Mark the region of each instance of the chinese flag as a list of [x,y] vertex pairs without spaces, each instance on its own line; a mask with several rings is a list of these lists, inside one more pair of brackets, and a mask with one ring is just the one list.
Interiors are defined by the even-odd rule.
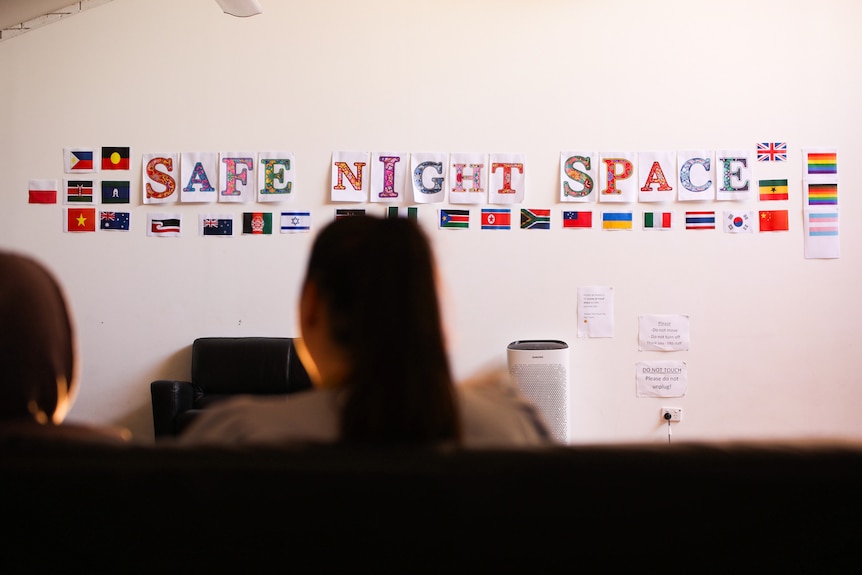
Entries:
[[96,209],[92,207],[90,208],[68,208],[67,221],[67,230],[71,232],[96,232]]
[[788,210],[768,210],[759,212],[760,231],[786,231],[789,229],[788,218]]

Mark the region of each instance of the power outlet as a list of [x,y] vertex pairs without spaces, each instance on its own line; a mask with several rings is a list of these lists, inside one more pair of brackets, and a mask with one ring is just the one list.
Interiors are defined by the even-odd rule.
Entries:
[[660,412],[660,416],[662,421],[668,421],[666,414],[670,415],[669,422],[680,422],[682,418],[682,408],[663,407]]

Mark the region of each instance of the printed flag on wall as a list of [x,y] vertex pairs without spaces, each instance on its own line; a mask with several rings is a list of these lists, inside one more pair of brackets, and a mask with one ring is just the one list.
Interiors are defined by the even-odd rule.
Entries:
[[760,232],[772,231],[786,231],[789,229],[788,220],[788,210],[762,210],[759,212]]
[[834,207],[830,209],[822,209],[804,210],[804,253],[806,259],[831,259],[840,257],[839,217],[838,208]]
[[92,180],[65,180],[65,203],[70,204],[90,204],[94,202],[93,193],[94,184]]
[[685,214],[686,229],[715,229],[715,211],[687,211]]
[[179,237],[181,234],[181,214],[163,213],[148,213],[147,235],[155,237]]
[[773,161],[777,162],[782,161],[786,161],[787,157],[787,144],[784,142],[766,142],[762,143],[757,143],[757,160],[762,162],[767,161]]
[[130,162],[130,147],[101,147],[101,170],[129,170]]
[[602,214],[602,228],[608,230],[632,230],[632,212],[603,211]]
[[592,211],[563,211],[563,228],[592,228]]
[[340,219],[345,217],[364,216],[367,210],[364,209],[336,209],[335,220]]
[[130,181],[103,180],[101,183],[101,200],[103,204],[130,204]]
[[100,211],[100,230],[127,231],[130,229],[130,212]]
[[67,208],[67,216],[65,221],[66,225],[65,231],[70,232],[96,232],[96,210],[93,206],[88,208]]
[[753,233],[755,217],[753,211],[726,211],[723,213],[724,231],[730,233]]
[[243,215],[243,234],[266,235],[272,234],[272,213],[268,212],[245,212]]
[[57,198],[58,180],[38,180],[29,180],[28,184],[29,198],[29,203],[34,204],[57,204]]
[[672,212],[662,212],[648,211],[643,213],[643,225],[644,229],[654,229],[667,230],[672,228]]
[[457,209],[441,209],[440,212],[439,228],[465,229],[469,228],[469,218],[470,214],[469,210]]
[[766,180],[759,180],[759,198],[761,201],[782,200],[788,200],[788,179],[768,179]]
[[95,152],[93,149],[76,148],[64,148],[64,169],[65,173],[76,173],[93,172],[97,169],[94,162]]
[[231,215],[227,214],[200,214],[199,219],[199,231],[202,236],[233,236],[233,219]]
[[808,211],[807,216],[809,226],[807,235],[812,236],[835,236],[839,235],[838,218],[838,211],[814,212]]
[[522,208],[520,214],[520,225],[521,229],[550,229],[550,209],[528,209]]
[[805,206],[834,206],[838,204],[838,183],[816,182],[804,182],[805,198]]
[[386,214],[386,218],[396,218],[401,217],[416,221],[418,217],[418,207],[408,207],[388,206]]
[[481,211],[481,229],[491,230],[492,229],[503,229],[508,230],[511,226],[511,209],[495,208],[483,208]]
[[289,211],[280,213],[280,228],[282,233],[297,233],[310,231],[311,221],[311,216],[309,211]]
[[837,176],[837,152],[834,150],[805,150],[805,167],[807,176]]

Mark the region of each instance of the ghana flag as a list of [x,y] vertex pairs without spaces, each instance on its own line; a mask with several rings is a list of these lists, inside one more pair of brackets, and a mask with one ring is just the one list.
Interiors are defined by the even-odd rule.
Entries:
[[788,179],[768,179],[766,180],[759,180],[759,198],[762,201],[777,200],[788,200]]

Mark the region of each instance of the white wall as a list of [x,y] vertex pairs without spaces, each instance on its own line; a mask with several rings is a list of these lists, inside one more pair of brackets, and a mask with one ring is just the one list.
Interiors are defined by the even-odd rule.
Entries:
[[[444,279],[454,367],[459,378],[505,358],[506,345],[516,339],[563,339],[571,346],[573,442],[667,441],[657,410],[664,404],[685,408],[673,439],[862,436],[860,357],[853,344],[862,316],[857,300],[860,284],[859,177],[860,69],[862,5],[852,0],[794,1],[560,0],[262,1],[265,14],[244,20],[223,15],[213,0],[118,0],[0,43],[0,196],[3,208],[0,246],[33,253],[56,271],[68,290],[77,318],[85,377],[72,420],[128,425],[143,442],[151,438],[150,380],[188,377],[190,343],[196,336],[296,335],[294,302],[311,235],[200,239],[192,226],[179,239],[146,238],[145,214],[165,207],[141,204],[140,154],[160,151],[291,150],[296,153],[297,187],[292,207],[311,209],[316,227],[333,217],[336,206],[328,202],[329,162],[333,150],[524,152],[528,161],[527,207],[552,207],[556,230],[484,232],[475,225],[468,231],[436,230],[436,206],[419,212],[434,241]],[[659,150],[749,148],[765,140],[789,142],[790,232],[744,235],[678,230],[662,233],[561,230],[558,188],[561,150]],[[132,232],[63,234],[60,206],[28,205],[28,179],[63,178],[62,149],[78,146],[132,146]],[[837,146],[841,179],[841,259],[803,259],[800,147]],[[616,336],[610,340],[577,338],[575,291],[585,285],[613,285],[616,296]],[[637,317],[645,313],[679,313],[691,316],[692,350],[667,354],[637,351]],[[682,358],[690,367],[687,396],[673,400],[636,398],[635,361]],[[193,223],[201,205],[174,205]],[[243,205],[218,206],[239,214]]]

